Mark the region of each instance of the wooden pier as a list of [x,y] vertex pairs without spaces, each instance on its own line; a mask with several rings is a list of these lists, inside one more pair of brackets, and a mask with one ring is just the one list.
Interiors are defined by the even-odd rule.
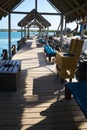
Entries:
[[56,74],[56,70],[55,63],[49,62],[46,58],[43,51],[43,47],[38,47],[38,42],[34,39],[26,42],[26,45],[25,45],[19,50],[17,54],[13,56],[13,60],[21,60],[21,75],[18,83],[17,84],[17,91],[15,92],[0,92],[0,130],[87,130],[87,120],[81,111],[79,107],[73,98],[69,101],[70,100],[65,100],[64,93],[64,87],[65,85],[61,83],[61,79]]

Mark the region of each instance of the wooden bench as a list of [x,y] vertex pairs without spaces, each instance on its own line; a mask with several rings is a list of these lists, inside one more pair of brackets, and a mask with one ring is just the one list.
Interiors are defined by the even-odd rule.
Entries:
[[49,63],[51,61],[51,57],[55,57],[56,55],[56,50],[50,46],[49,45],[45,45],[44,48],[44,52],[45,52],[47,57],[49,58]]
[[82,80],[78,82],[74,82],[68,83],[65,85],[65,98],[70,100],[71,98],[71,93],[75,99],[77,103],[80,107],[86,118],[87,118],[87,82]]
[[0,91],[16,91],[17,87],[17,82],[19,79],[21,67],[21,61],[19,60],[1,60],[0,63]]

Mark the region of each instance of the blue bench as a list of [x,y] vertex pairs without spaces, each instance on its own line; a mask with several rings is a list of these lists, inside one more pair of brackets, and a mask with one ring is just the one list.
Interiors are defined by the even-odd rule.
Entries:
[[87,82],[82,80],[81,81],[72,83],[67,83],[65,86],[65,98],[67,99],[71,99],[71,93],[75,99],[77,103],[80,107],[86,118],[87,118]]
[[45,52],[47,57],[49,57],[49,63],[51,61],[51,57],[55,57],[56,55],[56,50],[50,46],[49,45],[45,45],[44,48],[44,52]]
[[39,38],[39,42],[43,45],[43,44],[47,44],[46,43],[45,39],[41,38]]

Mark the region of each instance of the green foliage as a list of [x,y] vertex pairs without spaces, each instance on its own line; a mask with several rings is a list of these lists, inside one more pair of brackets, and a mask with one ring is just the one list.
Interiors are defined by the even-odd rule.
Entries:
[[87,30],[86,31],[85,29],[84,34],[87,35]]

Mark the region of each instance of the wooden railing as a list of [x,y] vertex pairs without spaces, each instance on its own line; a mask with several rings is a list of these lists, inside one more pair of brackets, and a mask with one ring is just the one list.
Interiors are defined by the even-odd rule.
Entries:
[[[8,53],[7,49],[3,49],[2,51],[1,60],[8,60]],[[12,57],[15,53],[16,55],[16,45],[12,45],[11,50]]]

